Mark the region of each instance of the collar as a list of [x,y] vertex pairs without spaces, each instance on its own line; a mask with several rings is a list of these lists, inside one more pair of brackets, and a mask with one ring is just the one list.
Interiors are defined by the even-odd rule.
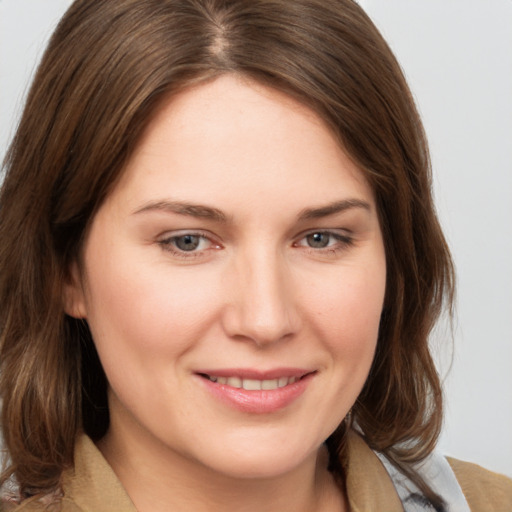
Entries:
[[74,456],[74,468],[64,472],[62,484],[64,493],[63,504],[71,502],[84,512],[109,512],[113,511],[126,512],[138,512],[112,469],[99,450],[88,436],[82,434],[76,441]]
[[344,466],[346,477],[346,489],[351,512],[367,512],[371,511],[388,512],[404,512],[403,507],[394,485],[385,467],[377,456],[357,433],[351,430],[347,436],[347,461]]
[[[113,510],[127,512],[137,512],[135,507],[112,469],[89,437],[83,435],[78,438],[75,449],[74,468],[63,472],[64,503],[72,503],[83,511],[109,512]],[[349,432],[347,440],[347,461],[345,465],[347,494],[351,512],[366,512],[376,510],[380,512],[403,512],[403,508],[394,486],[383,464],[357,433]]]

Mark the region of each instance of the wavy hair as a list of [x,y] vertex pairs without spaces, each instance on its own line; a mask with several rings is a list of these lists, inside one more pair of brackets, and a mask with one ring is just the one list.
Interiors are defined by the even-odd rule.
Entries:
[[[428,346],[429,334],[444,305],[451,308],[454,286],[453,264],[434,210],[428,149],[422,125],[400,67],[378,30],[354,0],[75,0],[53,34],[34,79],[19,126],[4,162],[5,178],[0,197],[0,379],[3,437],[10,461],[2,480],[14,475],[24,496],[58,488],[62,470],[72,464],[75,439],[80,430],[98,440],[108,429],[107,383],[86,323],[64,315],[62,294],[71,263],[78,257],[85,233],[99,206],[113,188],[147,124],[165,100],[182,89],[226,73],[240,74],[288,94],[317,112],[363,172],[376,197],[387,259],[387,286],[375,359],[366,383],[352,411],[352,417],[371,448],[382,452],[414,479],[435,504],[440,500],[416,475],[409,464],[422,460],[434,448],[442,423],[442,389]],[[333,472],[343,479],[341,463],[346,425],[342,425],[327,441]]]

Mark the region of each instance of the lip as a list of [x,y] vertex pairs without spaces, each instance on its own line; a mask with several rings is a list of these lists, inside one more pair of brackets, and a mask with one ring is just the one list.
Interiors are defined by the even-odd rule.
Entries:
[[[277,412],[287,407],[297,400],[306,390],[315,375],[316,371],[296,368],[277,368],[263,371],[251,369],[244,369],[236,368],[228,369],[224,368],[203,370],[195,372],[198,378],[207,391],[212,394],[215,398],[225,404],[242,412],[256,414],[267,414]],[[218,377],[237,377],[241,379],[270,380],[277,379],[281,377],[295,377],[297,381],[280,388],[269,390],[246,390],[242,388],[237,388],[209,380],[206,375]]]

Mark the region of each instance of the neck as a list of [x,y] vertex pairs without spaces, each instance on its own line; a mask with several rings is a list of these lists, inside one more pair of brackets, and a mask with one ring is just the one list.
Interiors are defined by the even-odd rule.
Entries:
[[327,470],[327,451],[322,447],[299,466],[284,474],[270,478],[238,478],[221,474],[162,446],[157,446],[138,437],[134,440],[129,439],[116,429],[116,425],[111,425],[109,432],[97,445],[115,472],[139,512],[156,512],[172,510],[180,511],[209,512],[232,510],[251,512],[293,510],[297,512],[342,512],[348,510],[342,491],[337,487],[332,476]]

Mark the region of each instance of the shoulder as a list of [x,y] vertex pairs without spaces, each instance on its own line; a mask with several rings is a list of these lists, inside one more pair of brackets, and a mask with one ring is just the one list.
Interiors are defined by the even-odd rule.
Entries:
[[512,479],[485,469],[475,464],[470,463],[447,457],[447,459],[454,472],[471,509],[472,512],[501,512],[512,511]]
[[61,480],[61,491],[58,496],[50,495],[40,498],[32,498],[24,501],[20,504],[9,504],[11,508],[4,508],[3,504],[0,504],[0,512],[82,512],[86,511],[103,512],[115,512],[119,511],[136,512],[135,507],[115,474],[91,439],[82,434],[76,441],[73,467],[64,470]]
[[20,503],[14,500],[4,499],[0,502],[0,512],[83,512],[83,509],[78,506],[74,501],[67,498],[61,498],[56,500],[52,497],[32,498],[24,500]]

